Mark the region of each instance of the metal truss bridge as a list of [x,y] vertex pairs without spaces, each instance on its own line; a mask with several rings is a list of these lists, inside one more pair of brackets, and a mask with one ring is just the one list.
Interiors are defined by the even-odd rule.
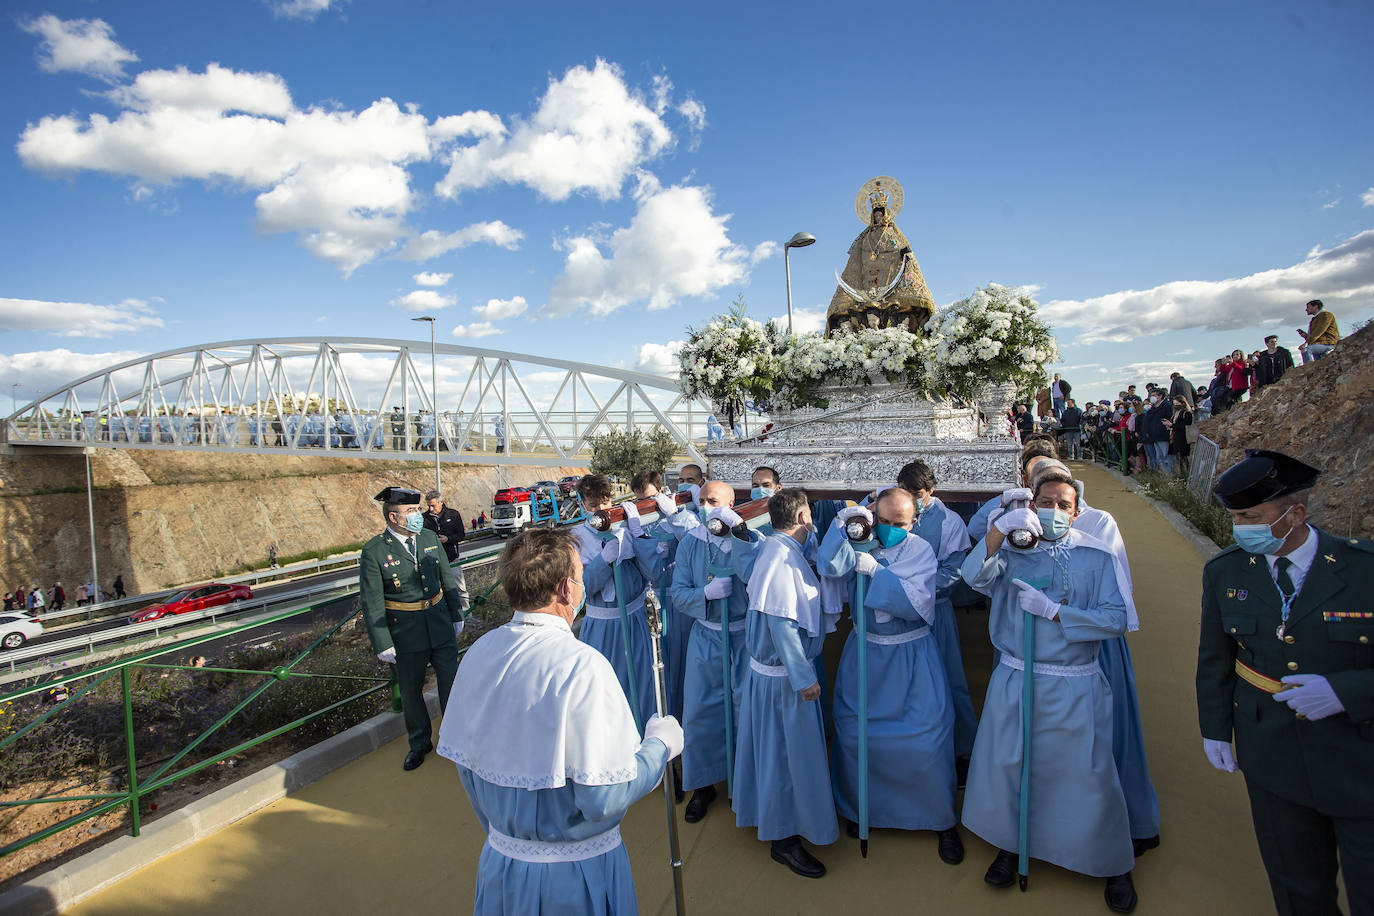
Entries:
[[11,446],[138,448],[257,454],[300,454],[433,460],[437,446],[440,460],[478,464],[585,465],[590,457],[589,438],[611,430],[666,430],[678,445],[680,456],[702,461],[699,446],[707,439],[710,405],[684,398],[674,380],[646,373],[474,347],[436,344],[437,386],[431,384],[430,345],[414,341],[362,338],[286,338],[219,342],[162,352],[116,365],[78,379],[23,406],[4,420],[4,441]]

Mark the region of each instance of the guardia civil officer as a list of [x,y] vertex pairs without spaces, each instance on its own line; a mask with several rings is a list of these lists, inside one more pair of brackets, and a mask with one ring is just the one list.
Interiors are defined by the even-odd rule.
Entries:
[[436,534],[424,525],[419,491],[391,485],[374,498],[381,503],[386,529],[366,543],[359,559],[360,594],[365,625],[379,661],[394,664],[410,746],[402,767],[409,772],[422,764],[425,754],[432,750],[431,722],[422,693],[427,666],[435,669],[441,711],[445,710],[458,666],[458,643],[469,604],[462,569],[452,570]]
[[1247,450],[1247,457],[1221,475],[1213,489],[1233,518],[1236,545],[1218,554],[1204,568],[1197,696],[1204,752],[1217,770],[1244,773],[1259,847],[1279,914],[1336,914],[1338,857],[1352,914],[1374,913],[1374,543],[1336,537],[1309,524],[1306,498],[1320,471],[1286,455],[1269,450]]

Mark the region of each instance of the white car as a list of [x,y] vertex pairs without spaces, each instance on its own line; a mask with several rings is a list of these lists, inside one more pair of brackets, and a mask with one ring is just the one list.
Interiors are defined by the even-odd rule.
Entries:
[[11,611],[0,614],[0,649],[11,650],[20,648],[29,640],[40,635],[45,631],[43,625],[23,612]]

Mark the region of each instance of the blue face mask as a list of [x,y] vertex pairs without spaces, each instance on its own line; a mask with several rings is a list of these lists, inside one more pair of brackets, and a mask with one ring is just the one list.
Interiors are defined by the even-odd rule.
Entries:
[[1040,520],[1043,532],[1043,539],[1052,541],[1056,541],[1065,535],[1070,528],[1072,521],[1068,515],[1057,509],[1043,508],[1037,508],[1037,516]]
[[582,614],[585,608],[586,602],[586,589],[581,580],[572,580],[578,586],[581,593],[579,600],[573,611],[573,616],[574,620]]
[[677,486],[677,492],[681,493],[689,490],[692,484],[687,482],[679,482]]
[[[1233,523],[1233,536],[1237,544],[1246,552],[1257,555],[1268,555],[1276,553],[1282,546],[1286,538],[1275,537],[1272,532],[1272,524],[1259,524],[1241,525]],[[1279,521],[1291,511],[1291,507],[1274,522]]]
[[771,488],[755,486],[751,490],[751,499],[755,500],[771,498],[774,494],[775,490]]
[[901,543],[908,535],[908,531],[902,527],[879,523],[874,526],[874,537],[883,548],[890,549]]
[[930,509],[934,505],[933,501],[929,503],[923,503],[919,499],[915,501],[916,513],[918,518]]
[[424,521],[423,514],[419,512],[415,512],[405,516],[405,530],[414,533],[418,533],[424,529]]

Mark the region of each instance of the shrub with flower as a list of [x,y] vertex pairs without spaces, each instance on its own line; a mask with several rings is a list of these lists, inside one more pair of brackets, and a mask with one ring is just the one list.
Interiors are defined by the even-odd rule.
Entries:
[[977,391],[990,384],[1013,383],[1021,395],[1027,396],[1046,382],[1045,365],[1058,359],[1057,345],[1050,329],[1038,316],[1038,305],[1024,289],[991,284],[984,289],[976,289],[973,295],[944,309],[926,325],[927,338],[932,344],[932,380],[935,388],[967,402],[974,401]]
[[679,355],[681,389],[686,397],[704,397],[709,399],[723,416],[726,428],[733,428],[737,416],[743,412],[746,401],[751,401],[761,409],[765,409],[775,389],[780,338],[773,328],[747,317],[741,302],[729,314],[715,318],[701,329],[688,329],[688,338]]
[[867,386],[880,376],[895,384],[904,384],[923,391],[928,381],[927,365],[933,346],[930,339],[913,335],[902,329],[882,329],[844,330],[827,339],[818,334],[805,334],[787,340],[779,356],[778,384],[773,400],[774,406],[786,409],[829,406],[819,392],[822,385]]

